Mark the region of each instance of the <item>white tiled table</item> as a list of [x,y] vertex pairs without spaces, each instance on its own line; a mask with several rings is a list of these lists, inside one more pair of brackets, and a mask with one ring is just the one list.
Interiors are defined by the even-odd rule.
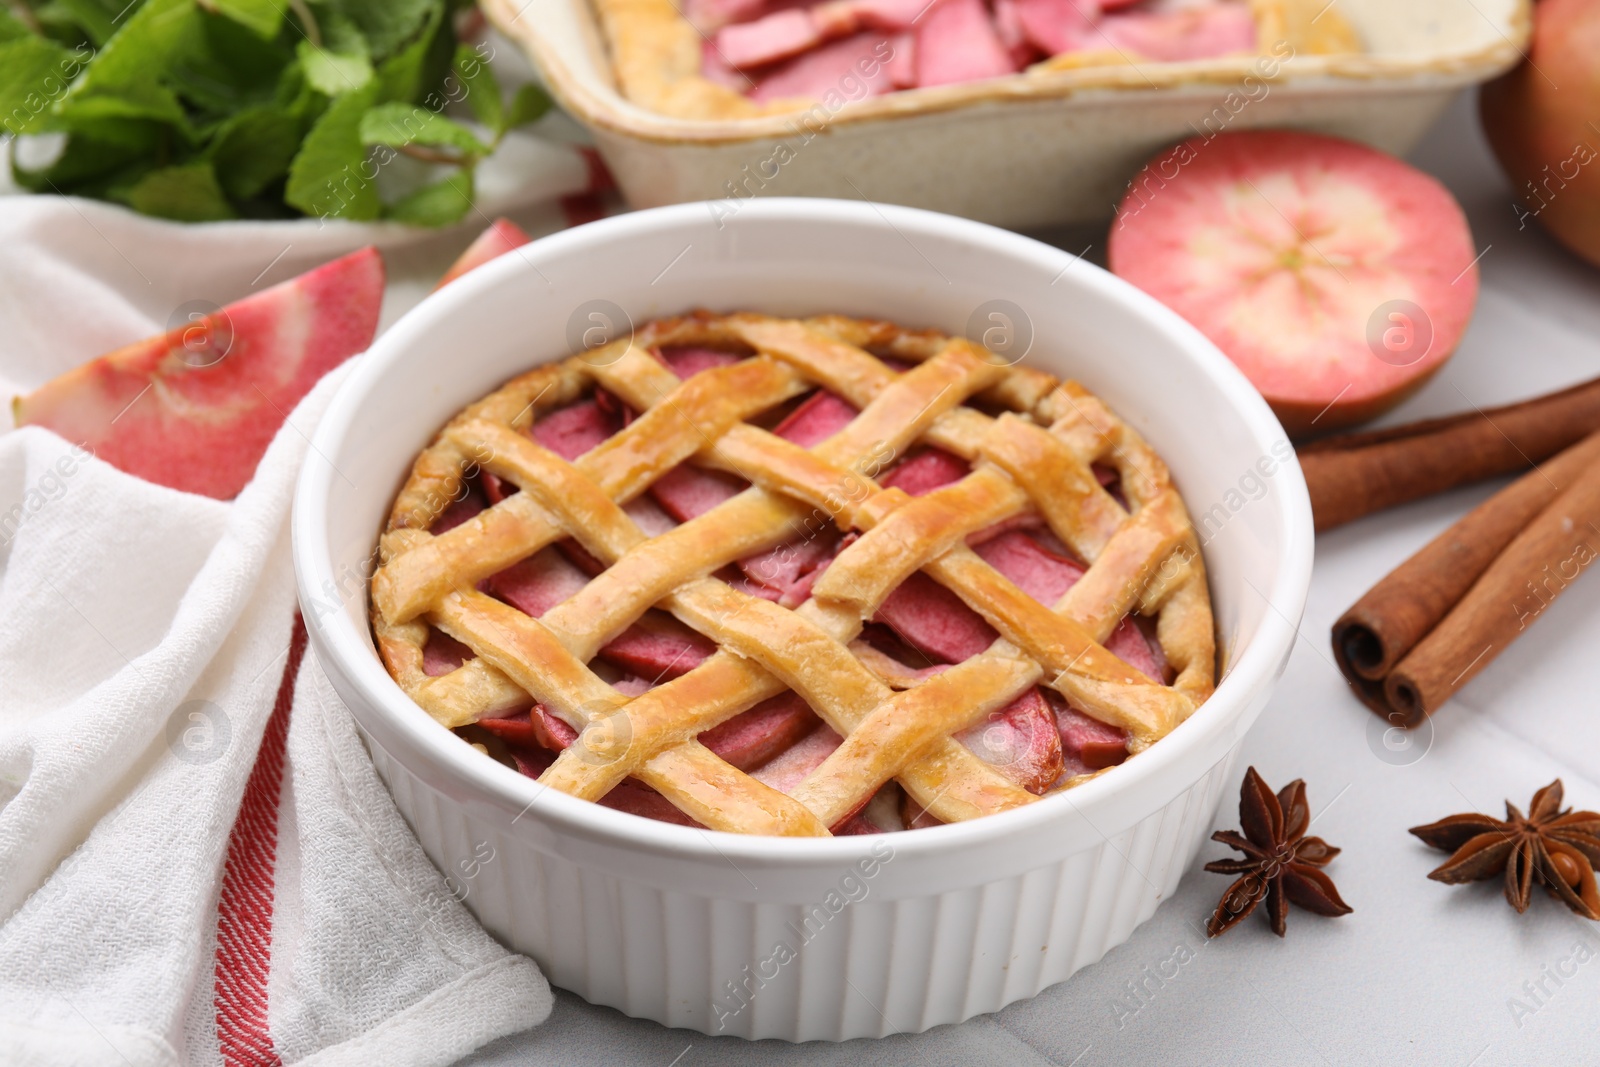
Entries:
[[[1560,775],[1574,804],[1600,809],[1600,579],[1588,576],[1436,718],[1429,749],[1412,762],[1385,762],[1376,719],[1349,694],[1331,661],[1327,636],[1331,623],[1363,590],[1492,490],[1481,486],[1403,508],[1322,536],[1300,642],[1276,696],[1246,741],[1244,756],[1275,788],[1298,776],[1307,779],[1318,833],[1345,850],[1329,870],[1356,914],[1333,921],[1294,911],[1283,943],[1256,917],[1210,945],[1200,929],[1228,880],[1198,870],[1202,862],[1231,852],[1209,843],[1176,895],[1124,945],[1062,985],[995,1015],[919,1034],[837,1045],[754,1044],[661,1027],[558,993],[554,1016],[540,1028],[499,1041],[464,1062],[473,1066],[533,1064],[698,1067],[713,1064],[1103,1065],[1301,1064],[1580,1065],[1600,1063],[1600,928],[1578,919],[1541,893],[1521,918],[1502,902],[1499,881],[1453,889],[1425,880],[1441,858],[1408,835],[1405,828],[1473,807],[1499,816],[1505,796],[1524,806],[1534,790]],[[1483,294],[1472,328],[1456,360],[1391,422],[1502,403],[1600,374],[1600,271],[1579,263],[1534,229],[1519,230],[1508,185],[1486,152],[1471,97],[1460,101],[1412,158],[1450,185],[1470,216],[1482,258]],[[1104,235],[1049,234],[1074,252]],[[1219,826],[1237,825],[1231,799],[1219,816]],[[1547,976],[1559,965],[1577,974],[1558,983]],[[1512,997],[1533,1009],[1513,1015]],[[1536,1001],[1523,986],[1544,983]]]

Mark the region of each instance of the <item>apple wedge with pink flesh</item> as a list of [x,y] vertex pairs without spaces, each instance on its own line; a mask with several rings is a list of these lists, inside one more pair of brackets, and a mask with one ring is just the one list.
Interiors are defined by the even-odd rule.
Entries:
[[474,269],[531,241],[529,235],[508,219],[502,217],[497,219],[476,238],[449,267],[436,286],[435,291]]
[[1135,177],[1112,226],[1108,256],[1112,271],[1165,303],[1205,333],[1252,380],[1294,437],[1329,431],[1381,415],[1421,387],[1453,353],[1468,325],[1478,292],[1476,253],[1463,212],[1448,191],[1430,176],[1374,149],[1343,140],[1299,132],[1252,131],[1193,138],[1158,156]]
[[161,334],[106,354],[51,381],[13,404],[16,424],[45,426],[126,472],[164,486],[221,499],[232,499],[248,483],[270,442],[300,399],[330,370],[368,347],[377,329],[386,276],[380,253],[368,247]]

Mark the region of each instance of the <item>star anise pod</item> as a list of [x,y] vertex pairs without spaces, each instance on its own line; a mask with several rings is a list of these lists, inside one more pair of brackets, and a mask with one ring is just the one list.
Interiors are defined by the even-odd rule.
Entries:
[[1528,909],[1533,881],[1537,881],[1576,913],[1590,920],[1600,920],[1600,894],[1597,890],[1595,870],[1600,864],[1600,812],[1561,810],[1564,786],[1559,778],[1534,794],[1527,817],[1507,800],[1505,821],[1474,813],[1455,815],[1432,824],[1413,828],[1409,831],[1434,848],[1452,852],[1450,859],[1429,874],[1429,878],[1454,885],[1493,877],[1504,872],[1506,900],[1520,913]]
[[1340,897],[1331,879],[1320,869],[1341,852],[1318,837],[1304,837],[1311,819],[1303,780],[1296,779],[1275,795],[1252,766],[1241,785],[1240,818],[1243,834],[1220,830],[1211,836],[1244,854],[1244,858],[1217,860],[1204,866],[1210,872],[1241,875],[1226,891],[1207,926],[1208,937],[1216,937],[1233,927],[1265,900],[1272,930],[1281,937],[1286,933],[1286,920],[1290,902],[1323,916],[1340,916],[1354,911]]

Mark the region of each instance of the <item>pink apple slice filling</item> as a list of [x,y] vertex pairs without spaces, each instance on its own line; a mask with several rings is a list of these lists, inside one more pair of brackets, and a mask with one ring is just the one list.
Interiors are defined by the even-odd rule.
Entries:
[[430,527],[430,532],[439,535],[467,521],[490,505],[482,486],[470,482],[463,486],[463,490],[439,515]]
[[579,569],[562,553],[551,546],[483,580],[479,587],[485,592],[535,618],[541,617],[548,610],[579,592],[589,582],[589,576]]
[[931,447],[916,451],[884,473],[878,480],[884,488],[898,488],[912,496],[921,496],[959,480],[971,471],[970,464],[959,457],[940,449]]
[[746,95],[758,102],[801,97],[826,101],[858,100],[890,92],[894,88],[886,65],[891,56],[891,46],[886,36],[875,32],[863,32],[826,43],[773,66]]
[[685,345],[681,346],[665,346],[652,350],[656,357],[681,378],[686,379],[707,369],[732,365],[747,357],[743,355],[706,347]]
[[1060,778],[1064,766],[1061,738],[1054,713],[1038,686],[1027,690],[1008,705],[953,736],[967,748],[1012,781],[1033,793],[1043,794]]
[[423,672],[430,676],[442,676],[460,667],[464,662],[475,658],[475,653],[466,645],[437,630],[430,630],[429,637],[423,648]]
[[[830,527],[819,530],[801,529],[788,541],[738,562],[747,580],[746,591],[782,603],[800,589],[809,589],[808,578],[836,552],[840,540],[837,531]],[[680,521],[688,521],[726,501],[748,486],[743,480],[720,472],[704,470],[683,463],[657,480],[649,491],[667,512]],[[774,428],[775,435],[809,448],[842,428],[858,413],[852,406],[821,390],[802,403]]]
[[1109,47],[1096,27],[1099,11],[1093,0],[1011,0],[1013,15],[1027,41],[1047,55],[1052,55]]
[[841,430],[858,414],[857,409],[841,398],[823,389],[812,394],[774,427],[773,434],[804,448],[812,448]]
[[[787,748],[750,772],[752,777],[781,792],[790,793],[814,771],[842,742],[841,737],[827,725],[820,723]],[[853,811],[838,821],[830,830],[835,836],[878,833],[890,828],[876,825],[864,815],[873,798],[869,797]]]
[[1120,729],[1095,719],[1072,706],[1052,691],[1046,694],[1054,708],[1064,756],[1064,772],[1068,775],[1083,774],[1119,764],[1126,759],[1127,734]]
[[631,412],[616,398],[606,391],[597,389],[591,398],[554,411],[537,420],[531,428],[531,436],[542,446],[570,461],[575,460],[609,438],[631,421]]
[[1020,0],[993,0],[992,6],[996,35],[1017,68],[1023,68],[1039,56],[1040,51],[1030,39],[1020,16]]
[[1001,76],[1015,72],[1017,68],[1010,54],[1002,43],[981,0],[936,0],[918,22],[916,31],[915,60],[917,84],[922,87],[953,84]]
[[1174,62],[1202,59],[1255,51],[1257,47],[1257,30],[1254,13],[1246,3],[1227,3],[1167,12],[1132,11],[1106,15],[1098,29],[1111,46],[1155,61]]
[[741,770],[748,771],[769,762],[811,733],[820,725],[820,720],[799,695],[790,691],[770,698],[699,736],[700,742],[727,762]]
[[928,7],[928,0],[832,0],[810,8],[812,16],[826,35],[835,36],[850,33],[860,28],[865,28],[889,32],[909,31]]
[[811,49],[822,41],[822,34],[809,12],[799,9],[789,9],[772,13],[754,21],[725,26],[716,34],[715,45],[721,59],[734,69],[747,70],[769,64]]
[[889,42],[891,54],[884,66],[893,89],[905,89],[914,88],[916,84],[915,57],[915,34],[910,32],[901,32],[890,37]]
[[662,508],[678,522],[686,522],[729,500],[748,487],[748,483],[734,476],[718,471],[700,469],[687,464],[682,464],[666,472],[651,485],[649,493]]
[[[760,703],[699,736],[699,741],[731,765],[747,771],[770,761],[819,727],[819,719],[796,693],[783,693]],[[577,738],[577,730],[539,704],[529,711],[503,717],[482,719],[476,724],[513,746],[533,747],[555,752],[564,750]],[[637,696],[654,687],[650,681],[635,675],[625,675],[612,684],[626,695]]]
[[728,63],[720,53],[714,40],[710,38],[703,38],[700,44],[702,56],[700,72],[702,77],[713,83],[742,94],[755,85],[750,76],[740,71]]
[[656,681],[679,677],[698,666],[717,650],[715,645],[708,639],[665,613],[652,609],[600,650],[600,657],[617,666]]

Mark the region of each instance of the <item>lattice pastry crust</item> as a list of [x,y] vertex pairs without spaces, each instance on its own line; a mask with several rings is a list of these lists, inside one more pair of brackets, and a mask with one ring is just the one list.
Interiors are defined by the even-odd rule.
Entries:
[[[1134,754],[1167,734],[1212,693],[1215,664],[1214,630],[1204,567],[1186,510],[1162,461],[1132,429],[1079,384],[1002,362],[964,339],[830,316],[806,320],[702,313],[648,323],[630,339],[523,374],[453,418],[418,458],[381,537],[381,566],[371,582],[372,623],[384,663],[403,689],[442,724],[456,729],[530,701],[577,735],[540,776],[541,783],[596,801],[630,778],[705,827],[743,833],[821,836],[845,826],[888,783],[896,782],[928,820],[959,821],[1032,803],[1040,798],[954,737],[1043,685],[1073,708],[1124,731]],[[860,638],[897,587],[918,572],[957,596],[997,634],[982,653],[937,669],[913,670]],[[843,741],[784,791],[732,766],[696,738],[790,689]],[[697,667],[630,697],[595,656],[651,611],[665,611],[717,646]],[[1007,578],[971,545],[1007,525],[1036,528],[1088,565],[1063,596],[1048,606]],[[484,581],[568,537],[604,570],[536,618],[481,590]],[[792,608],[740,587],[729,565],[823,528],[850,535]],[[736,475],[750,484],[708,511],[649,536],[626,508],[679,465]],[[600,389],[638,413],[619,431],[571,461],[534,441],[533,424]],[[810,449],[761,427],[761,418],[819,388],[860,412]],[[966,462],[971,472],[919,496],[878,483],[901,457],[929,447]],[[1151,621],[1170,685],[1121,660],[1104,645],[1131,612]],[[428,532],[481,471],[519,490],[438,535]],[[425,649],[435,628],[475,654],[443,675],[425,671]],[[681,380],[661,354],[695,345],[736,355]]]

